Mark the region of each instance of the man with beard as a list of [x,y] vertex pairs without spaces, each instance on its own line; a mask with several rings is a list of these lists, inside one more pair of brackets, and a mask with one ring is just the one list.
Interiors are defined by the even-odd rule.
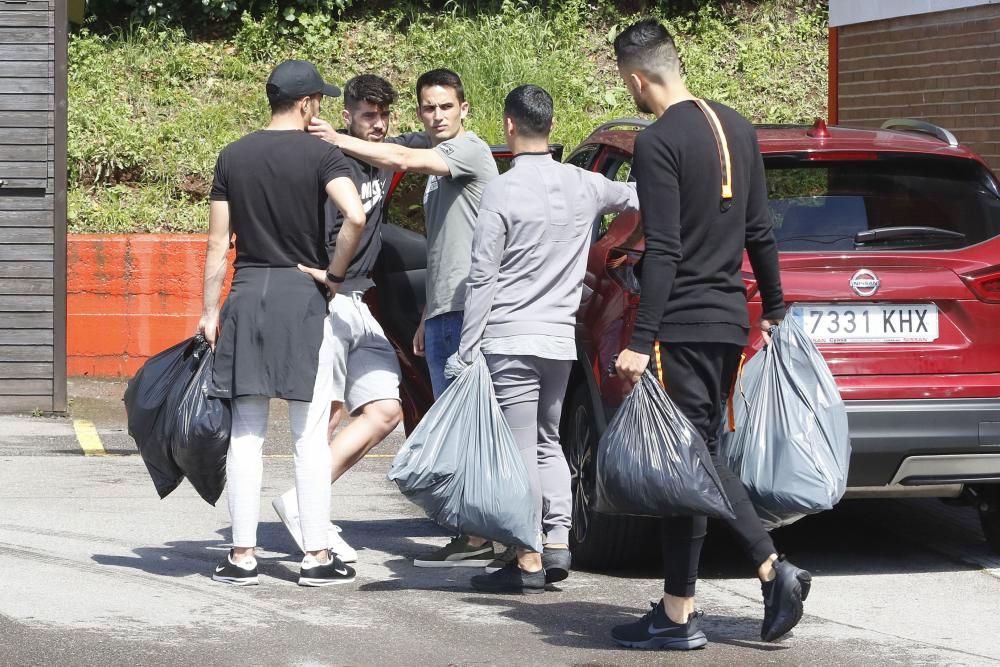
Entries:
[[[364,233],[342,283],[331,302],[329,320],[334,337],[333,396],[328,434],[332,459],[331,481],[335,482],[389,434],[402,419],[399,391],[400,371],[395,351],[363,299],[366,291],[374,285],[371,275],[382,247],[381,225],[386,221],[385,200],[394,171],[349,157],[355,184],[360,194],[366,216]],[[425,132],[388,137],[391,105],[397,100],[397,92],[387,80],[372,74],[363,74],[349,80],[344,87],[343,134],[368,142],[393,144],[413,148],[430,148],[430,140]],[[294,487],[272,501],[272,505],[301,551],[303,547]],[[357,553],[341,536],[339,527],[330,523],[329,546],[345,563],[357,562]],[[343,217],[335,206],[327,204],[326,215],[329,254],[334,255]],[[334,132],[328,123],[315,121],[312,131]],[[346,413],[354,419],[334,436]],[[324,278],[323,271],[316,270],[317,281]]]
[[[667,29],[651,18],[628,27],[614,42],[619,72],[641,111],[654,114],[658,119],[635,138],[632,174],[636,179],[646,245],[641,276],[641,298],[631,343],[617,358],[618,376],[635,383],[650,364],[651,354],[667,393],[704,439],[737,518],[727,522],[752,560],[761,581],[765,608],[761,639],[772,642],[788,632],[800,621],[811,581],[811,574],[778,557],[771,539],[763,527],[738,477],[716,455],[719,428],[750,328],[741,268],[744,249],[750,258],[763,303],[763,319],[757,324],[765,333],[785,316],[776,245],[769,215],[764,168],[753,126],[732,108],[695,98],[684,85],[679,54]],[[613,628],[612,637],[622,645],[640,648],[695,649],[707,643],[694,602],[699,560],[708,522],[704,516],[676,516],[661,520],[665,581],[663,599],[638,621]]]
[[[313,124],[314,131],[349,155],[382,169],[414,172],[429,175],[424,197],[428,255],[425,308],[413,344],[415,354],[426,357],[435,398],[451,383],[444,373],[445,363],[458,349],[461,336],[466,288],[471,262],[473,233],[481,197],[486,184],[499,174],[488,144],[463,126],[470,109],[460,77],[449,69],[436,69],[422,74],[416,82],[417,112],[433,145],[430,149],[367,141],[347,135],[331,132],[321,124]],[[413,561],[417,567],[485,567],[494,560],[494,547],[489,541],[475,537],[458,536],[444,547]]]

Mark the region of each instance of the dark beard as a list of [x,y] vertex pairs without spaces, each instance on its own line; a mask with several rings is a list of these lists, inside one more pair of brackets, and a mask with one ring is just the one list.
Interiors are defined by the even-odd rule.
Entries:
[[647,104],[638,97],[633,93],[632,95],[637,109],[640,113],[644,113],[649,114],[653,113]]

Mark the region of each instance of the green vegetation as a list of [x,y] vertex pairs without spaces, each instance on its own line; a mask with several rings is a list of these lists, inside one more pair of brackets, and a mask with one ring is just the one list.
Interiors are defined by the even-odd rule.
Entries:
[[[362,72],[380,73],[400,90],[396,129],[418,129],[413,82],[422,71],[444,65],[462,74],[473,110],[468,126],[489,141],[499,142],[502,99],[511,88],[526,81],[546,87],[556,99],[557,125],[553,139],[572,149],[597,123],[615,117],[636,115],[632,101],[616,74],[610,40],[635,17],[615,11],[612,5],[573,0],[532,3],[506,0],[488,11],[462,11],[452,2],[435,11],[411,3],[394,8],[361,12],[334,22],[329,14],[299,12],[291,22],[277,9],[255,17],[247,13],[224,37],[194,40],[179,27],[151,24],[112,32],[83,29],[70,40],[69,110],[70,228],[72,232],[138,232],[203,231],[207,224],[206,200],[217,152],[227,143],[267,123],[267,109],[262,83],[273,65],[289,56],[314,60],[327,78],[338,82]],[[727,103],[757,122],[809,122],[826,112],[826,3],[822,0],[764,0],[759,2],[694,3],[694,10],[662,16],[673,30],[684,58],[689,85],[695,94]],[[339,100],[326,100],[323,115],[335,121],[340,109]]]

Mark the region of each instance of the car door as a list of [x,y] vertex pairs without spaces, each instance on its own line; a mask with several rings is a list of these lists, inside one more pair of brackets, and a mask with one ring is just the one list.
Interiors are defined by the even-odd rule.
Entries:
[[[624,383],[607,372],[615,357],[629,342],[639,299],[638,273],[644,247],[639,212],[626,212],[621,214],[604,216],[594,221],[594,238],[588,259],[584,295],[577,321],[577,340],[592,372],[601,401],[603,415],[598,416],[598,428],[602,429],[601,417],[607,419],[617,409],[629,389]],[[617,148],[603,147],[591,159],[588,168],[618,182],[629,182],[631,173],[631,156]]]

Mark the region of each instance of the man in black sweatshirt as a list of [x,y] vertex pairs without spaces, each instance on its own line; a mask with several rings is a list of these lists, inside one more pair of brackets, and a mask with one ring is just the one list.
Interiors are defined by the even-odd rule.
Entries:
[[[619,71],[640,111],[655,114],[658,119],[635,138],[632,174],[636,178],[646,247],[642,264],[640,305],[630,345],[617,358],[618,375],[635,383],[652,362],[668,394],[704,438],[737,518],[728,522],[757,568],[766,607],[760,638],[770,642],[786,634],[800,619],[811,579],[810,574],[779,558],[738,477],[716,457],[717,436],[750,328],[741,271],[743,250],[748,252],[763,302],[762,331],[779,324],[785,313],[776,246],[768,211],[764,170],[753,126],[737,112],[721,104],[699,100],[690,93],[683,82],[680,59],[670,33],[652,18],[629,26],[614,42]],[[613,628],[613,639],[630,647],[689,649],[707,644],[694,603],[700,553],[708,520],[702,516],[681,516],[662,519],[665,583],[663,600],[637,622]]]

